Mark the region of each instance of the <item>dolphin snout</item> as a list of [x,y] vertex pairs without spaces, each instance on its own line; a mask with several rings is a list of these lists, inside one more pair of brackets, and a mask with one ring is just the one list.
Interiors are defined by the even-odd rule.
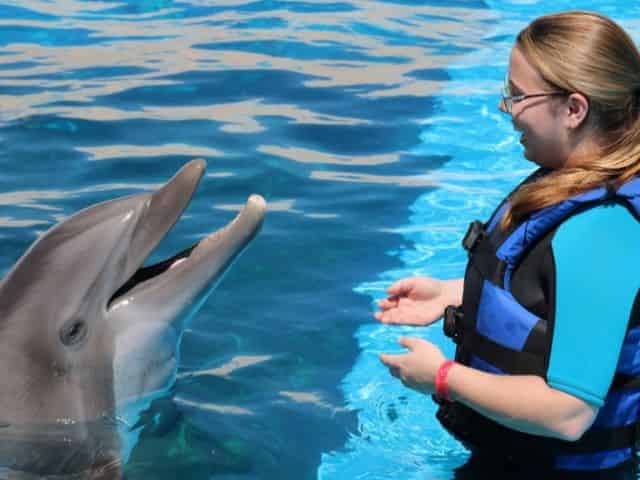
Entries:
[[260,195],[256,194],[253,194],[248,198],[247,205],[251,205],[251,207],[262,212],[266,212],[266,202],[264,198]]

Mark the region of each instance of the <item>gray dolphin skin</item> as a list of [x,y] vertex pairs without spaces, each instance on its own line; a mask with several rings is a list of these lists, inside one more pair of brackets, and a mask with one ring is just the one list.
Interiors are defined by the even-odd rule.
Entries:
[[175,381],[180,339],[186,322],[197,312],[227,269],[259,231],[267,208],[263,198],[252,194],[238,216],[225,227],[168,260],[145,268],[142,264],[186,209],[207,165],[203,160],[192,160],[157,192],[125,197],[88,207],[51,228],[30,247],[0,282],[0,451],[0,478],[6,469],[17,473],[9,478],[120,478],[121,466],[136,439],[131,427],[140,411]]

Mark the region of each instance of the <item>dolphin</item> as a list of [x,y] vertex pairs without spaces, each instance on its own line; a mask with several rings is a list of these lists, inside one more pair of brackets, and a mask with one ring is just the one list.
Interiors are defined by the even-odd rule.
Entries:
[[259,231],[267,208],[263,197],[252,194],[237,217],[225,227],[165,261],[144,267],[144,262],[186,209],[207,166],[203,160],[192,160],[158,191],[120,198],[88,207],[49,229],[26,252],[0,282],[0,475],[5,468],[31,475],[70,478],[118,478],[136,437],[132,433],[136,417],[159,393],[167,391],[175,380],[180,340],[186,322],[198,311],[227,269]]

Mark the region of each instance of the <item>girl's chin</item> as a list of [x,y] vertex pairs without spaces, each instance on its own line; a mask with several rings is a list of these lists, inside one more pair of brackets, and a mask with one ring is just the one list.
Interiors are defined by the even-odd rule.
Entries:
[[539,166],[545,166],[543,160],[541,163],[540,159],[528,144],[526,136],[523,133],[520,138],[520,142],[523,148],[523,154],[526,159],[531,162]]
[[523,153],[525,158],[529,161],[534,163],[538,165],[542,165],[537,161],[535,156],[533,152],[525,145],[523,145],[524,147],[524,151]]

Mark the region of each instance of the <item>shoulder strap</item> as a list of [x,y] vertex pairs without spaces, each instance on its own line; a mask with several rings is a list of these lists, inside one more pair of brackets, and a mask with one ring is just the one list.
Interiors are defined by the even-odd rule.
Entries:
[[504,282],[504,288],[509,289],[511,274],[523,255],[530,247],[547,233],[571,216],[585,209],[612,201],[621,201],[629,205],[635,216],[640,219],[640,178],[635,177],[617,190],[612,191],[610,187],[604,186],[582,193],[550,207],[535,212],[512,232],[496,250],[497,259],[506,263]]
[[505,261],[496,256],[496,251],[499,245],[509,236],[510,232],[497,232],[498,225],[508,207],[510,199],[514,193],[523,185],[529,183],[546,174],[547,170],[540,168],[532,173],[516,186],[499,205],[486,223],[477,220],[471,223],[462,241],[462,245],[469,254],[470,262],[476,267],[483,277],[495,284],[502,287],[507,265]]

